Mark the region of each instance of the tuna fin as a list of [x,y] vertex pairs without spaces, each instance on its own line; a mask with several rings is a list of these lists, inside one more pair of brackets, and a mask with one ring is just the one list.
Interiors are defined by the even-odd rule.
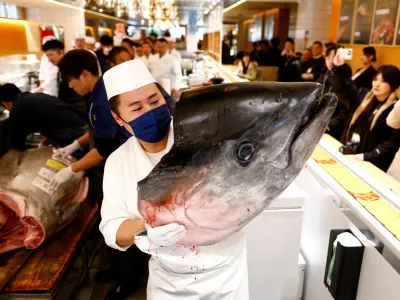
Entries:
[[6,153],[6,155],[1,158],[0,161],[0,176],[5,176],[16,177],[18,174],[18,167],[20,163],[23,154],[21,151],[15,150],[10,150],[10,151]]

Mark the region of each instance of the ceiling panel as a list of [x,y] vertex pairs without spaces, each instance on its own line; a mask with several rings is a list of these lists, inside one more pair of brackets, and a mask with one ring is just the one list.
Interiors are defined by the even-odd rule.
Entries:
[[256,14],[273,8],[287,8],[291,9],[296,7],[298,1],[293,0],[291,4],[289,1],[284,3],[280,2],[260,1],[241,1],[228,8],[224,9],[224,21],[236,21],[250,19]]

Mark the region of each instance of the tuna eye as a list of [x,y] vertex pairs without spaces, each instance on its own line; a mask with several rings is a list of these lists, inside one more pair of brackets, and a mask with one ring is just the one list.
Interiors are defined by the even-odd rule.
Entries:
[[249,163],[255,152],[255,147],[250,142],[246,141],[247,142],[242,142],[238,147],[237,149],[236,156],[239,162],[246,163],[246,162]]

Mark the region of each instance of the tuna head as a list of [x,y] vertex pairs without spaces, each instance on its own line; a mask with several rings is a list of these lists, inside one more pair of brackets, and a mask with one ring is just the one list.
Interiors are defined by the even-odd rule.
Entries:
[[336,106],[337,100],[333,93],[320,97],[321,85],[314,83],[240,83],[203,88],[185,92],[176,106],[174,117],[174,145],[170,151],[144,180],[138,183],[139,199],[139,211],[147,222],[154,226],[175,222],[185,225],[188,231],[187,236],[179,242],[185,245],[207,245],[216,243],[243,227],[280,195],[299,173],[309,158],[324,132]]
[[8,152],[0,161],[0,253],[23,247],[30,249],[38,247],[42,242],[63,228],[72,221],[76,214],[81,202],[85,199],[88,189],[88,180],[82,173],[78,173],[51,194],[46,187],[51,177],[61,168],[75,161],[62,160],[63,163],[52,158],[53,152],[51,148],[43,148],[29,150],[23,152],[13,150]]

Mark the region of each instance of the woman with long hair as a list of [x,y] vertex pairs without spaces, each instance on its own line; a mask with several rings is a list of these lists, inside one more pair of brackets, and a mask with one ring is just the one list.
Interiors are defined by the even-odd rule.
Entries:
[[344,142],[354,144],[354,152],[351,158],[361,161],[368,161],[382,170],[386,172],[400,146],[400,129],[395,129],[387,125],[386,120],[398,99],[396,92],[400,85],[400,71],[396,66],[390,65],[381,66],[376,72],[373,78],[371,92],[364,88],[359,89],[353,81],[344,79],[340,75],[344,61],[337,52],[333,62],[334,64],[333,72],[336,76],[333,77],[333,85],[340,85],[342,94],[345,94],[348,101],[349,109],[353,112],[349,123],[345,132]]

